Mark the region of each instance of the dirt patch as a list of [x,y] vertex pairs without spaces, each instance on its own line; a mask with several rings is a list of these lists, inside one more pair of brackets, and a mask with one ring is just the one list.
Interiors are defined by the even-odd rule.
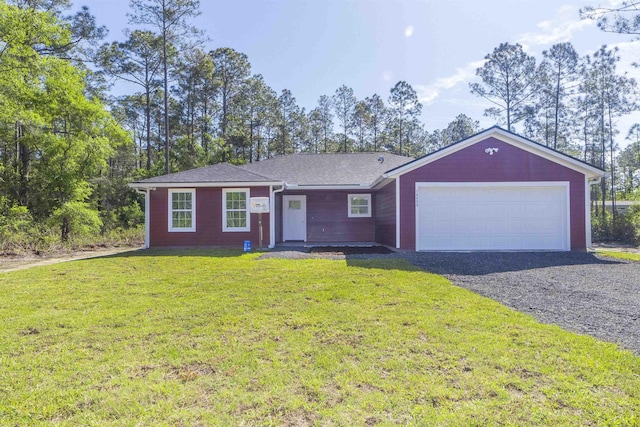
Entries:
[[37,266],[41,266],[76,260],[107,256],[121,253],[141,249],[137,247],[125,247],[102,249],[96,249],[54,254],[43,256],[33,254],[27,255],[16,255],[0,257],[0,273],[21,270]]
[[393,251],[383,246],[346,246],[342,247],[328,246],[321,246],[317,247],[312,247],[308,249],[308,253],[329,254],[353,255],[360,254],[388,254],[393,253]]
[[640,247],[629,245],[624,245],[616,243],[593,243],[594,250],[619,252],[640,253]]
[[349,257],[365,257],[372,256],[376,257],[396,253],[384,246],[317,246],[315,247],[302,247],[276,248],[275,250],[261,254],[258,258],[259,260],[272,258],[291,259],[326,259],[343,260]]

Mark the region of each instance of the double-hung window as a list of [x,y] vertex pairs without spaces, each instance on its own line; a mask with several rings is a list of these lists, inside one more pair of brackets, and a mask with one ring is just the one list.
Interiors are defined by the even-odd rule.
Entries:
[[222,225],[225,232],[237,232],[250,231],[250,215],[249,211],[250,205],[250,193],[249,189],[223,189],[223,196],[222,213],[223,221]]
[[371,217],[371,194],[348,194],[348,217]]
[[196,229],[196,213],[195,209],[196,203],[196,193],[195,189],[168,189],[168,228],[170,232],[194,232]]

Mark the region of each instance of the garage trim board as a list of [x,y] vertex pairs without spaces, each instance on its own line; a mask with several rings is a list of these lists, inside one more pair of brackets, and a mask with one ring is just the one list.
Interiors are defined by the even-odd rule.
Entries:
[[566,181],[529,181],[525,182],[416,182],[416,251],[427,251],[522,250],[548,250],[567,251],[571,249],[570,184]]

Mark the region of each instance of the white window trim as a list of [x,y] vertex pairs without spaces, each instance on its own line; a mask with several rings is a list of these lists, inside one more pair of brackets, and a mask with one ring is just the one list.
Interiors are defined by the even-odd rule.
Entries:
[[[227,188],[222,190],[223,194],[222,201],[222,228],[223,232],[250,232],[250,188]],[[226,200],[228,192],[246,192],[246,216],[247,220],[246,227],[227,227],[227,219]]]
[[[168,189],[168,232],[196,232],[196,190],[192,188],[176,188],[174,189]],[[187,228],[188,227],[173,227],[173,222],[172,195],[175,193],[191,193],[192,197],[192,206],[191,210],[192,222],[192,226]]]
[[[361,193],[359,194],[348,194],[348,217],[353,218],[357,218],[372,217],[372,200],[370,193]],[[352,197],[366,197],[368,201],[368,214],[356,214],[352,213]]]

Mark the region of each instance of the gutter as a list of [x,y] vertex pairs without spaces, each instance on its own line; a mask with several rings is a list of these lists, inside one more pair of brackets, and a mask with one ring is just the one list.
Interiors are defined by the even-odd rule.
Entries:
[[142,182],[133,182],[128,184],[129,187],[135,189],[154,188],[188,188],[211,187],[252,187],[276,185],[280,185],[282,182],[273,181],[257,182],[243,181],[237,182],[235,181],[231,182],[152,182],[148,183]]
[[270,243],[268,247],[269,249],[273,249],[275,246],[275,221],[276,217],[275,206],[275,197],[276,193],[281,193],[286,189],[287,185],[284,181],[278,189],[273,189],[273,186],[270,186],[270,194],[271,192],[270,199]]

